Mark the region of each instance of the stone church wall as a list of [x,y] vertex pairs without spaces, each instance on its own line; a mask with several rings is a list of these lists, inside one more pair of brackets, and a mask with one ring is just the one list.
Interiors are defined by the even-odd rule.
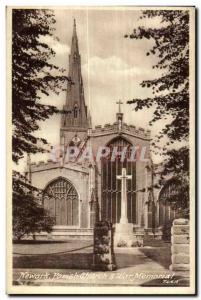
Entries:
[[46,165],[46,169],[41,170],[37,173],[36,171],[32,173],[32,184],[38,188],[44,190],[49,183],[59,177],[61,177],[65,178],[71,182],[74,186],[78,194],[79,198],[80,207],[79,212],[80,228],[88,228],[89,226],[89,197],[88,192],[89,194],[88,187],[89,175],[88,170],[84,169],[76,170],[76,167],[72,168],[73,169],[67,168],[61,168],[57,167],[53,168],[49,168]]

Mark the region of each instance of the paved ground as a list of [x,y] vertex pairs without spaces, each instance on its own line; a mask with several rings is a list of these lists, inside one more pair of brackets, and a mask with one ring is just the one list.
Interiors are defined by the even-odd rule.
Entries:
[[14,280],[15,284],[46,285],[71,285],[75,284],[84,285],[114,285],[151,286],[179,286],[188,285],[188,274],[184,273],[176,273],[169,271],[170,259],[170,245],[166,243],[159,243],[156,247],[146,246],[142,248],[116,248],[115,251],[118,270],[111,272],[93,272],[89,269],[92,262],[92,247],[90,241],[83,241],[55,242],[42,242],[36,241],[33,246],[32,242],[28,243],[14,244],[14,257],[13,261],[14,271]]

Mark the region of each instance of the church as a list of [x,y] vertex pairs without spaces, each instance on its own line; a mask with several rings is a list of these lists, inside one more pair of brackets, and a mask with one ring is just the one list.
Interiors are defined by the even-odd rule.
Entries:
[[[102,126],[96,125],[93,129],[90,113],[85,103],[84,88],[81,69],[81,58],[78,45],[78,37],[74,20],[71,49],[69,57],[69,77],[72,81],[68,81],[66,99],[61,116],[60,135],[60,145],[63,150],[59,160],[50,160],[46,162],[32,163],[28,166],[30,180],[32,184],[43,191],[42,204],[54,219],[55,223],[51,234],[43,233],[37,234],[37,238],[62,239],[76,238],[89,239],[93,238],[93,228],[96,220],[106,220],[113,223],[114,228],[120,223],[122,207],[121,197],[122,189],[121,180],[118,179],[123,169],[130,176],[126,188],[126,212],[127,220],[132,228],[132,233],[136,238],[142,237],[146,234],[161,238],[160,226],[166,221],[175,217],[175,212],[167,205],[161,205],[159,199],[162,190],[154,190],[153,166],[150,152],[151,132],[142,128],[136,128],[134,124],[127,124],[121,109],[121,101],[117,101],[119,106],[116,115],[116,122]],[[117,159],[108,159],[103,150],[101,159],[79,159],[86,149],[91,149],[92,153],[96,153],[101,149],[116,150]],[[131,148],[136,145],[141,151],[139,159],[130,160]],[[78,155],[66,160],[65,157],[68,147],[79,149]],[[119,153],[125,148],[125,159],[119,159]]]

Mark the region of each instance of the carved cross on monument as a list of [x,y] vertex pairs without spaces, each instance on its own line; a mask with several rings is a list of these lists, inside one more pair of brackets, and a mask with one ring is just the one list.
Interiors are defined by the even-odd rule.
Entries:
[[122,224],[126,224],[128,223],[127,212],[127,188],[126,181],[132,179],[132,175],[127,175],[126,172],[126,168],[122,168],[122,174],[117,176],[117,179],[121,180],[121,214],[120,223]]

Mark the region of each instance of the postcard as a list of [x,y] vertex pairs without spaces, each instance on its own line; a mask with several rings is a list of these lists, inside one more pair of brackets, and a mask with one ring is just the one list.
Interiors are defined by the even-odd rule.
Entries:
[[133,6],[55,7],[17,7],[7,6],[7,245],[7,293],[11,294],[140,295],[174,294],[183,295],[196,293],[195,244],[195,95],[195,7],[137,7]]

